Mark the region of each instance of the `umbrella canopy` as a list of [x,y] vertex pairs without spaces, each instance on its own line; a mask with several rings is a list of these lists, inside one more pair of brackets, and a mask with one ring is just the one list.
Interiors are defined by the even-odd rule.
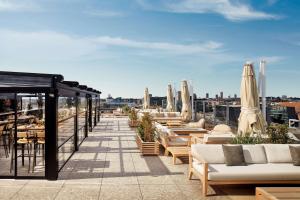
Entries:
[[143,107],[145,109],[149,109],[150,107],[150,100],[148,88],[145,88],[144,94],[144,98]]
[[239,118],[238,132],[243,135],[247,134],[260,133],[264,134],[265,133],[266,123],[262,115],[259,104],[259,99],[256,81],[254,69],[252,64],[245,64],[244,66],[241,84],[240,94],[241,96],[241,112]]
[[190,101],[190,96],[188,88],[188,85],[186,80],[182,81],[181,89],[182,103],[182,110],[181,115],[184,122],[188,122],[191,121],[192,113],[192,111]]
[[169,83],[167,91],[167,108],[166,108],[168,112],[173,112],[175,111],[174,102],[174,98],[172,88],[172,87]]

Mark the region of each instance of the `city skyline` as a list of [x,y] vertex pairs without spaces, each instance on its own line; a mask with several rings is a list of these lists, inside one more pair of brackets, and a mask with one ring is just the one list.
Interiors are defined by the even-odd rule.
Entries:
[[180,90],[180,81],[185,79],[192,82],[195,93],[203,98],[208,91],[211,97],[223,91],[225,97],[239,95],[240,84],[243,64],[247,61],[253,61],[258,75],[259,61],[264,58],[267,62],[267,96],[280,96],[284,95],[298,97],[297,87],[300,74],[299,58],[300,38],[300,19],[299,15],[300,3],[292,1],[272,0],[244,0],[207,1],[203,0],[161,1],[157,0],[151,1],[147,0],[101,1],[37,0],[0,0],[0,67],[1,71],[14,71],[63,74],[66,80],[77,80],[82,84],[101,89],[105,98],[109,93],[114,97],[128,97],[141,98],[145,87],[149,88],[150,93],[154,96],[165,96],[169,82]]

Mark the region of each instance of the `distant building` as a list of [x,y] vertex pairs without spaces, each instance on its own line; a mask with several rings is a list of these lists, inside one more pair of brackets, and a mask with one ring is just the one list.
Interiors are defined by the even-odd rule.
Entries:
[[111,103],[113,100],[112,96],[110,95],[112,94],[108,94],[108,98],[107,96],[106,101],[107,103]]
[[180,101],[181,101],[181,91],[178,91],[177,94],[177,100]]
[[234,94],[234,99],[237,99],[237,94]]
[[287,95],[282,95],[282,100],[287,100],[288,99]]
[[150,105],[153,106],[166,107],[167,101],[167,97],[159,97],[155,96],[157,97],[151,97],[150,100]]
[[209,99],[209,93],[206,93],[206,99]]
[[219,98],[218,94],[216,94],[215,97],[216,100],[220,99]]
[[197,99],[197,96],[194,92],[193,97],[195,99]]
[[223,100],[223,92],[221,90],[220,95],[220,99]]

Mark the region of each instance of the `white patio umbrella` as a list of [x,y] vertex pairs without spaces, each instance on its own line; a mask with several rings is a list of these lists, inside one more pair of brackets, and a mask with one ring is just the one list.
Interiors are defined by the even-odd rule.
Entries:
[[167,108],[166,108],[168,112],[174,112],[175,110],[174,103],[174,99],[172,87],[169,83],[167,91]]
[[187,82],[185,79],[183,82],[182,80],[181,88],[182,104],[182,110],[181,115],[184,122],[188,122],[191,121],[192,115],[192,111],[190,101],[190,96]]
[[266,123],[262,115],[259,104],[259,99],[254,69],[252,64],[245,64],[244,66],[241,84],[240,94],[241,92],[241,112],[239,117],[238,132],[240,134],[244,134],[242,135],[248,134],[259,133],[263,134],[265,133]]
[[148,88],[145,88],[144,95],[143,109],[149,109],[150,107],[150,100]]

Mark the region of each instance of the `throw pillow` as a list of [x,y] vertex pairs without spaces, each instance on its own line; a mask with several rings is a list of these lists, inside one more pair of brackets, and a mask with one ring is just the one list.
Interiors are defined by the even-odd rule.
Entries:
[[225,162],[227,166],[245,166],[248,164],[246,164],[244,156],[243,151],[242,145],[222,145],[223,151],[224,152]]

